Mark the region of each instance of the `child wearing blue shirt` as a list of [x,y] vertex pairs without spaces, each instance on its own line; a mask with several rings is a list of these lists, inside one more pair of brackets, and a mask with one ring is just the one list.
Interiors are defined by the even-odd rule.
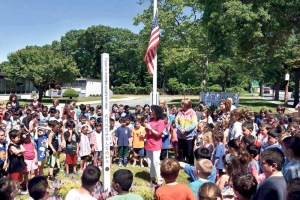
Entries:
[[37,151],[38,165],[39,171],[39,175],[41,176],[43,175],[43,171],[46,160],[47,145],[48,141],[47,132],[45,131],[50,130],[45,127],[36,127],[35,130],[34,141],[35,139],[35,144]]
[[215,149],[212,156],[212,162],[215,167],[216,167],[219,178],[223,173],[223,165],[222,158],[225,153],[225,145],[223,144],[224,134],[224,133],[220,131],[217,131],[213,133],[213,140],[215,147]]
[[207,159],[200,159],[196,161],[195,168],[195,173],[198,179],[189,184],[189,186],[192,190],[196,198],[199,199],[198,195],[198,191],[199,189],[204,183],[209,182],[210,182],[207,178],[211,173],[213,169],[213,166],[211,161]]
[[115,144],[117,144],[118,148],[118,153],[119,159],[118,163],[120,168],[122,165],[122,161],[124,158],[124,162],[123,163],[126,168],[127,164],[127,159],[129,151],[129,147],[130,147],[132,143],[133,142],[128,140],[131,138],[131,131],[126,125],[126,118],[122,118],[121,121],[121,126],[117,128],[116,132],[115,133],[116,140]]
[[[210,160],[211,158],[211,154],[208,148],[204,147],[198,147],[194,152],[194,156],[197,162],[201,159],[206,159]],[[179,162],[181,168],[183,168],[185,173],[190,177],[191,181],[192,182],[197,180],[197,178],[195,172],[195,167],[186,163],[183,162]],[[208,175],[207,180],[208,180],[215,183],[216,179],[216,167],[214,166],[213,165],[212,172]]]

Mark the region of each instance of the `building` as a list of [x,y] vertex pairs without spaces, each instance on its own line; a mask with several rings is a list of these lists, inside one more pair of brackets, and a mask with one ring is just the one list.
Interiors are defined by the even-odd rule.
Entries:
[[99,79],[81,78],[77,78],[74,83],[68,83],[63,85],[63,87],[61,87],[61,90],[53,89],[51,89],[46,92],[46,96],[57,97],[61,97],[64,91],[71,88],[77,91],[78,92],[80,97],[99,96],[101,95],[101,80]]
[[0,74],[0,91],[1,99],[4,100],[8,100],[8,98],[11,93],[15,93],[18,97],[18,99],[26,99],[31,98],[32,94],[36,94],[37,89],[36,89],[31,81],[27,79],[21,79],[14,82],[15,81],[10,81],[5,79],[5,75],[1,73]]

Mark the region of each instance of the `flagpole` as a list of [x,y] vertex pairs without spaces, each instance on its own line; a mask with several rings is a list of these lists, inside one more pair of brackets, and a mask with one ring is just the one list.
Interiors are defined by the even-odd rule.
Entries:
[[[153,76],[153,88],[152,101],[152,105],[158,105],[158,101],[157,84],[157,48],[155,51],[154,65]],[[157,10],[157,0],[154,0],[153,7],[153,18],[154,20]]]

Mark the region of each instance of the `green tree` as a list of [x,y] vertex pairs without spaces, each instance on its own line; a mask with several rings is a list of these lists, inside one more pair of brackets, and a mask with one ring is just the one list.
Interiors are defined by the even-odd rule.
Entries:
[[14,81],[18,79],[26,79],[30,80],[37,89],[39,93],[39,99],[41,100],[45,91],[51,87],[53,87],[58,84],[69,83],[74,81],[79,74],[79,71],[74,60],[70,57],[63,55],[61,51],[54,50],[50,45],[40,47],[38,46],[28,46],[25,48],[12,53],[8,57],[8,61],[2,65],[2,70],[5,74],[5,77],[9,80]]
[[93,78],[100,78],[101,74],[101,53],[110,53],[110,78],[112,86],[118,86],[122,84],[126,84],[132,82],[136,85],[140,85],[140,68],[142,60],[137,50],[140,45],[139,44],[138,36],[127,29],[113,28],[100,25],[90,27],[86,30],[72,30],[66,33],[61,39],[61,48],[64,53],[73,57],[77,64],[80,70],[80,74],[82,77]]

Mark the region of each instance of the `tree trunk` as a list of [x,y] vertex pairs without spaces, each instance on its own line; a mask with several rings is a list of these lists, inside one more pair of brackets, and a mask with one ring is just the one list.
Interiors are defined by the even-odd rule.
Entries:
[[228,79],[229,75],[229,70],[228,69],[224,69],[224,74],[222,88],[222,92],[226,92]]
[[299,67],[295,69],[296,76],[295,77],[295,81],[294,96],[294,102],[293,106],[295,107],[299,102],[299,89],[300,73],[300,69]]
[[263,83],[261,82],[259,83],[260,91],[259,96],[263,97]]
[[41,102],[43,98],[44,93],[45,92],[41,89],[38,90],[39,94],[39,98],[38,101]]
[[279,83],[280,82],[276,81],[274,89],[275,93],[274,100],[277,100],[278,102],[279,98]]

